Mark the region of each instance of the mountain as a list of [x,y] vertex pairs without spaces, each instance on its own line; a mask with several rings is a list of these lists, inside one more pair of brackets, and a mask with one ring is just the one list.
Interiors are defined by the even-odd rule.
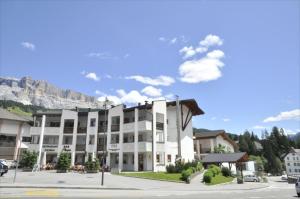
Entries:
[[300,139],[300,132],[299,132],[295,134],[292,134],[288,135],[288,139],[294,141],[296,141]]
[[10,100],[22,103],[26,105],[30,105],[41,106],[47,108],[63,108],[68,109],[77,107],[84,108],[103,108],[103,102],[98,101],[95,97],[85,95],[85,94],[67,89],[65,90],[57,87],[43,80],[34,80],[30,77],[24,77],[20,79],[12,78],[6,78],[0,77],[0,100]]

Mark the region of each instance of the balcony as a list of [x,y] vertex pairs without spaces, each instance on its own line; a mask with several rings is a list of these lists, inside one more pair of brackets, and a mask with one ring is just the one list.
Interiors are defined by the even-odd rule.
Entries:
[[150,142],[139,142],[138,145],[138,151],[141,152],[151,152],[152,150],[152,143]]
[[87,127],[78,127],[77,129],[77,133],[82,134],[87,132]]
[[74,127],[64,127],[63,133],[68,134],[72,134],[74,129]]
[[[46,134],[59,134],[60,132],[60,127],[45,127],[44,132]],[[30,130],[30,134],[40,134],[41,132],[41,127],[31,127]]]
[[43,146],[41,147],[46,148],[57,148],[58,146],[58,144],[43,144]]
[[97,145],[97,151],[105,151],[105,146],[103,145]]
[[111,127],[111,132],[116,132],[120,131],[120,125],[119,124],[115,125],[112,124]]
[[76,151],[85,151],[86,145],[85,145],[79,144],[81,145],[76,145]]
[[116,151],[120,150],[120,146],[117,142],[116,144],[109,144],[108,149],[108,150],[112,151]]
[[99,126],[98,124],[98,133],[102,133],[107,132],[107,127],[103,126]]
[[152,122],[150,121],[139,121],[138,124],[138,131],[152,131]]
[[131,123],[127,123],[123,124],[123,132],[125,133],[128,132],[126,133],[130,132],[134,132],[134,124],[136,123],[133,122]]

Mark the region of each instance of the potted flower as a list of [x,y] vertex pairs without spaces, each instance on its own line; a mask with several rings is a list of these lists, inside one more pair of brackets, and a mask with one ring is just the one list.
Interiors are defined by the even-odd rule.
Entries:
[[88,160],[85,164],[85,169],[87,173],[98,173],[100,168],[99,160],[96,157],[93,162],[91,155],[89,155]]
[[57,164],[57,173],[66,173],[70,168],[71,162],[71,158],[69,153],[63,152],[62,152],[59,157]]
[[20,162],[20,167],[24,168],[23,169],[23,171],[32,171],[33,168],[37,161],[37,156],[38,156],[37,152],[32,151],[32,152],[27,150],[23,152],[21,161]]

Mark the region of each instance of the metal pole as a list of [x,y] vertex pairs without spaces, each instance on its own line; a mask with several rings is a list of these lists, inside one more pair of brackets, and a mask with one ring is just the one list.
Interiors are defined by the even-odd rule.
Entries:
[[39,153],[36,165],[37,165],[37,170],[40,170],[40,165],[41,157],[43,142],[44,133],[45,125],[46,116],[44,115],[42,116],[42,120],[41,133],[39,143]]
[[14,176],[13,182],[14,184],[16,179],[18,166],[19,164],[19,160],[21,149],[22,140],[23,128],[23,123],[21,126],[21,130],[18,142],[19,144],[18,150],[17,153],[17,162],[16,164]]
[[101,185],[102,187],[104,184],[104,173],[106,162],[105,164],[106,158],[107,148],[106,143],[106,139],[107,133],[106,135],[107,127],[106,123],[107,121],[106,113],[107,105],[107,97],[105,98],[104,107],[105,111],[104,116],[105,116],[104,127],[104,153],[102,157],[102,170]]
[[179,96],[176,95],[176,120],[177,130],[177,134],[178,150],[178,159],[181,159],[181,137],[180,132],[181,132],[180,130],[181,126],[180,128],[179,111]]

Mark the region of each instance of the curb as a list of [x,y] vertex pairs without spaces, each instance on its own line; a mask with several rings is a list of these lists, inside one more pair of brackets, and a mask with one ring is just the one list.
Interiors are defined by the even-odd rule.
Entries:
[[0,185],[0,188],[32,188],[49,189],[82,189],[99,190],[140,190],[142,189],[134,188],[116,188],[98,187],[90,187],[70,186],[71,187],[63,186],[44,186],[26,185]]
[[128,176],[116,174],[113,175],[118,175],[124,177],[133,178],[142,179],[158,181],[168,182],[177,183],[186,184],[186,182],[182,181],[178,181],[166,180],[158,179],[154,179],[143,177],[132,176]]

